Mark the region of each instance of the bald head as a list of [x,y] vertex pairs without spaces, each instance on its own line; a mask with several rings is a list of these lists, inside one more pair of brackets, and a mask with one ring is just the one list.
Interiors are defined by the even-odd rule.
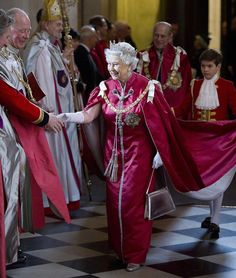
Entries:
[[92,49],[96,44],[98,40],[98,36],[96,31],[94,27],[91,25],[85,25],[81,28],[80,33],[80,42],[84,44],[90,49]]
[[7,11],[7,15],[13,18],[15,18],[17,16],[25,16],[30,22],[30,20],[26,12],[23,10],[19,8],[12,8]]
[[158,21],[154,26],[154,30],[159,27],[162,28],[163,28],[168,32],[172,32],[172,25],[170,23],[163,21]]

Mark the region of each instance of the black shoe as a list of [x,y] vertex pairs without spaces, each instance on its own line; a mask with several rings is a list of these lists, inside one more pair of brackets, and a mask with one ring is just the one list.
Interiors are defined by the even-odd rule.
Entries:
[[211,223],[209,227],[208,231],[210,234],[210,239],[217,239],[219,238],[220,228],[217,224],[213,223]]
[[16,263],[22,264],[26,263],[27,259],[27,256],[26,256],[22,254],[19,254],[18,252],[18,259]]
[[201,227],[201,228],[205,228],[209,229],[211,222],[211,218],[210,217],[206,217],[204,220],[203,222],[202,220]]
[[18,266],[20,264],[25,264],[27,261],[27,257],[24,255],[20,254],[20,256],[18,253],[18,257],[16,262],[12,263],[6,265],[6,269],[8,270]]

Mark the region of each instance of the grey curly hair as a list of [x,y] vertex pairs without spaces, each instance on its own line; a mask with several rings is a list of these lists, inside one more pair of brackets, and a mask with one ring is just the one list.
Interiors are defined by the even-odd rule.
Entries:
[[14,22],[13,18],[7,15],[5,11],[2,9],[0,9],[0,36],[2,36],[6,30],[6,28],[7,28],[13,24]]
[[105,52],[106,60],[109,60],[109,56],[114,55],[119,57],[124,64],[132,66],[131,67],[133,71],[137,66],[138,60],[138,59],[136,56],[137,53],[134,47],[132,47],[129,43],[123,42],[114,43],[110,42],[110,47],[106,49],[105,48]]

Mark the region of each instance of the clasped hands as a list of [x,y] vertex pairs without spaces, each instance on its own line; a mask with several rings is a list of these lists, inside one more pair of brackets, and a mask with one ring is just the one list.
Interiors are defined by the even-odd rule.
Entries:
[[45,125],[45,129],[48,131],[54,132],[56,133],[61,131],[64,125],[63,121],[57,118],[57,116],[52,113],[49,113],[49,120],[47,124]]
[[55,132],[59,132],[62,130],[62,126],[63,128],[65,122],[77,123],[78,124],[84,123],[84,116],[83,112],[77,112],[75,113],[63,113],[56,115],[52,114],[54,113],[49,113],[49,121],[47,125],[45,127],[46,130]]

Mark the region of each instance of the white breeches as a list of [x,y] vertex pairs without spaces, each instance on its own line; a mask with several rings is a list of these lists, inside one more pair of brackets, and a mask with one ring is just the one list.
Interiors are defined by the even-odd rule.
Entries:
[[181,193],[185,195],[195,199],[209,201],[214,200],[222,195],[227,189],[232,181],[233,178],[236,171],[236,166],[234,166],[234,167],[227,172],[227,173],[218,180],[209,186],[197,191],[191,191],[183,193]]
[[219,217],[223,199],[224,192],[225,192],[231,183],[236,171],[236,166],[235,166],[230,170],[222,177],[217,181],[211,185],[198,191],[191,191],[183,194],[192,198],[198,199],[201,200],[206,200],[210,201],[209,206],[210,204],[210,211],[211,223],[219,224]]

